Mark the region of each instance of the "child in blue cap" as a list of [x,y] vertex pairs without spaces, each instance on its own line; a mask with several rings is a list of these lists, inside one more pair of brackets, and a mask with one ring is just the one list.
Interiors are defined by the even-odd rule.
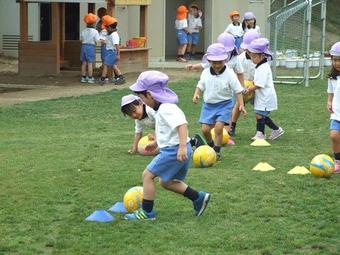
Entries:
[[154,209],[155,189],[154,178],[159,177],[161,186],[166,189],[185,196],[193,202],[194,211],[196,216],[201,216],[207,206],[211,196],[210,194],[202,191],[197,191],[190,187],[184,182],[189,166],[192,155],[192,149],[188,135],[187,121],[183,112],[176,104],[178,102],[178,98],[176,94],[166,86],[170,77],[160,71],[146,71],[141,73],[136,82],[129,88],[133,91],[142,99],[144,103],[156,111],[155,118],[155,125],[156,141],[154,144],[148,145],[146,149],[153,149],[157,144],[161,151],[151,162],[146,168],[143,173],[143,197],[142,208],[130,214],[126,214],[124,218],[130,220],[152,220],[156,219],[156,213]]

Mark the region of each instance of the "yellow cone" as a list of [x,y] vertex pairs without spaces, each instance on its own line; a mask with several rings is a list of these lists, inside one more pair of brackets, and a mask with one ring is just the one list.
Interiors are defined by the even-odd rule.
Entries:
[[291,169],[291,170],[286,173],[289,174],[302,174],[300,175],[310,174],[310,172],[306,167],[302,166],[297,166]]
[[261,162],[257,164],[252,170],[257,171],[268,171],[275,170],[275,168],[271,166],[271,165],[266,162]]
[[270,145],[266,140],[262,139],[258,139],[256,140],[249,145],[253,146],[270,146]]

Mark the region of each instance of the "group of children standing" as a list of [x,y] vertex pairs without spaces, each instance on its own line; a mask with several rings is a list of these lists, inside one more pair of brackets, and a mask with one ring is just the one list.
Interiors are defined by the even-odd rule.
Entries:
[[[117,30],[118,20],[106,14],[106,9],[101,7],[98,11],[98,16],[91,13],[85,14],[84,21],[86,24],[86,28],[81,33],[80,39],[82,44],[81,49],[80,59],[82,63],[82,72],[81,83],[88,83],[92,84],[96,82],[95,78],[93,76],[93,64],[95,63],[96,49],[97,43],[101,43],[101,49],[102,71],[101,76],[98,82],[102,85],[112,82],[117,85],[125,83],[125,79],[117,65],[120,58],[120,39]],[[107,76],[112,73],[111,79]]]

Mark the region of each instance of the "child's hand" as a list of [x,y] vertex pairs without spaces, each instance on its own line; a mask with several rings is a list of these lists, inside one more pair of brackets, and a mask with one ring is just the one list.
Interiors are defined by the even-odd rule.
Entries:
[[332,102],[327,102],[327,110],[331,113],[333,113],[332,106]]
[[239,107],[239,111],[242,112],[243,116],[247,116],[247,112],[244,105],[240,105]]
[[244,89],[242,92],[243,95],[248,95],[250,93],[249,89]]
[[151,143],[147,145],[146,144],[145,150],[149,152],[156,150],[157,146],[157,143],[155,142]]
[[194,65],[192,64],[188,64],[187,66],[186,64],[186,68],[189,72],[190,71],[194,70]]
[[195,94],[193,97],[192,102],[193,100],[193,103],[197,104],[198,100],[200,97],[200,96]]
[[177,160],[182,162],[188,159],[187,154],[187,149],[186,145],[182,146],[180,144],[178,149],[177,156]]

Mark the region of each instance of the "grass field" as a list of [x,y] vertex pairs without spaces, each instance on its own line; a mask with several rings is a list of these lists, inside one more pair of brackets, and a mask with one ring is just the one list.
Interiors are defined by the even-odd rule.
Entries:
[[[114,91],[97,95],[30,103],[0,109],[0,254],[340,254],[340,229],[339,218],[340,176],[324,179],[311,176],[288,175],[287,171],[297,165],[307,166],[314,155],[321,153],[331,153],[328,131],[328,114],[326,110],[326,81],[317,80],[311,83],[310,87],[278,85],[279,110],[271,117],[285,129],[286,134],[269,147],[251,147],[249,138],[254,134],[255,122],[249,106],[249,116],[240,120],[237,127],[236,146],[223,148],[223,160],[211,168],[203,170],[191,168],[186,180],[194,188],[203,189],[212,193],[211,203],[201,218],[194,218],[191,202],[182,197],[164,190],[157,185],[156,209],[158,213],[156,222],[126,222],[120,216],[112,223],[95,223],[83,221],[85,217],[98,208],[107,209],[117,201],[121,201],[123,195],[128,188],[141,184],[141,173],[152,158],[126,154],[133,138],[134,123],[120,114],[119,109],[120,97],[130,92],[128,90]],[[180,96],[180,106],[184,111],[190,124],[190,134],[199,129],[197,121],[201,106],[191,104],[195,83],[193,79],[170,85]],[[276,171],[266,172],[250,171],[259,161],[265,161],[275,167]]]

